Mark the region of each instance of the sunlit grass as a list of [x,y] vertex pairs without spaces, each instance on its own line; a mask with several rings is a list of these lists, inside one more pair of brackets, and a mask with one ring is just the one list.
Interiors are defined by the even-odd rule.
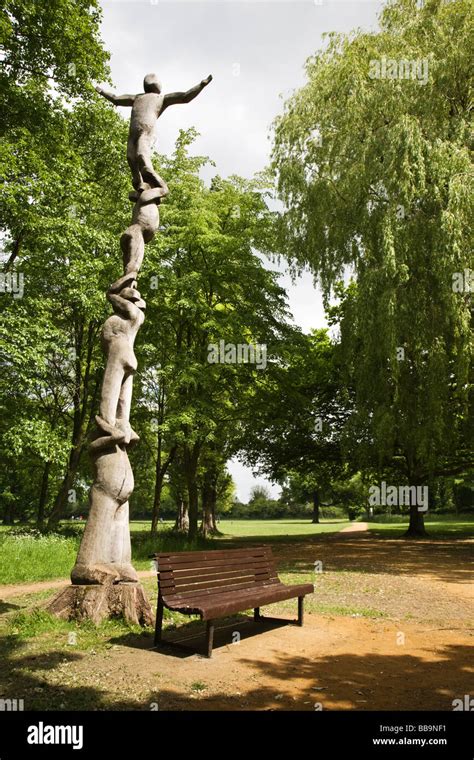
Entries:
[[[306,540],[326,534],[338,532],[351,523],[343,520],[325,518],[318,525],[302,519],[260,520],[222,520],[218,525],[221,535],[216,538],[206,539],[199,537],[191,541],[185,535],[173,534],[171,521],[161,522],[155,535],[150,534],[150,522],[141,520],[131,522],[132,556],[135,567],[139,570],[152,570],[151,555],[157,552],[231,548],[248,543],[288,543]],[[11,584],[68,578],[76,558],[84,523],[64,521],[60,527],[60,533],[42,535],[27,526],[10,528],[3,526],[0,532],[0,584]],[[474,515],[428,516],[424,523],[431,538],[466,538],[474,536]],[[369,531],[379,538],[398,538],[408,527],[408,518],[399,516],[389,519],[386,515],[383,520],[368,523]]]

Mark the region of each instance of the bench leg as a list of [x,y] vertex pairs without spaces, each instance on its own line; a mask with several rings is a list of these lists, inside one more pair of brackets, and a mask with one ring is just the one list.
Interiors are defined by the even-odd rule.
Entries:
[[299,626],[303,626],[304,614],[304,597],[302,597],[304,596],[298,597],[298,624]]
[[163,603],[162,598],[160,593],[158,599],[156,619],[155,629],[154,644],[156,647],[162,640],[162,634],[163,612]]
[[254,608],[254,622],[258,622],[261,621],[260,608],[258,607],[256,608]]
[[207,620],[206,639],[206,654],[207,658],[211,658],[212,656],[213,643],[214,631],[214,620]]

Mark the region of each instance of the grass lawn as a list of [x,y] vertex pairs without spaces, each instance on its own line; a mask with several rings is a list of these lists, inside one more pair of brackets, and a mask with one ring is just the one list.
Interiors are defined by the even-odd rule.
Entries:
[[[425,518],[425,526],[430,538],[467,538],[474,537],[474,515],[463,514],[458,516],[454,515],[447,516],[447,515],[434,516]],[[381,537],[390,538],[396,538],[403,534],[408,527],[408,521],[406,517],[399,517],[395,516],[380,522],[369,522],[368,527],[370,531]]]
[[222,540],[227,540],[231,537],[267,541],[286,541],[323,533],[338,532],[349,524],[349,520],[324,519],[318,524],[313,524],[309,520],[284,518],[277,520],[221,520],[218,526],[220,531],[224,534]]
[[[150,554],[159,551],[173,551],[233,547],[246,543],[270,543],[279,545],[310,540],[314,536],[339,532],[349,523],[343,520],[327,519],[316,525],[307,520],[299,519],[264,520],[223,520],[218,524],[222,535],[214,539],[198,538],[190,543],[186,537],[171,534],[172,521],[162,523],[156,536],[150,536],[148,521],[131,521],[132,554],[135,567],[139,570],[151,569]],[[2,526],[0,533],[0,549],[2,560],[0,564],[0,584],[10,584],[67,578],[74,563],[84,523],[64,521],[61,528],[65,535],[30,535],[18,525],[13,529]],[[474,536],[474,515],[428,517],[426,523],[429,534],[435,539],[444,537],[465,538]],[[369,530],[379,537],[391,539],[400,536],[407,527],[407,521],[391,517],[391,521],[369,523]]]
[[10,584],[64,578],[68,577],[73,566],[79,545],[79,537],[67,537],[55,534],[41,536],[22,534],[15,532],[1,531],[0,536],[0,551],[1,555],[0,570],[0,584]]
[[[232,520],[220,522],[219,527],[223,535],[216,539],[198,538],[191,543],[186,537],[169,534],[173,524],[170,520],[162,523],[156,536],[151,536],[148,521],[131,521],[132,554],[135,567],[139,570],[151,569],[150,554],[159,551],[198,550],[206,548],[222,548],[223,544],[233,546],[237,541],[266,542],[290,541],[320,533],[336,532],[346,525],[345,521],[327,520],[316,526],[305,520]],[[12,584],[64,578],[68,577],[75,560],[84,523],[64,521],[61,527],[67,535],[29,535],[25,525],[25,533],[18,525],[13,529],[3,526],[0,535],[0,548],[2,559],[0,566],[0,584]]]

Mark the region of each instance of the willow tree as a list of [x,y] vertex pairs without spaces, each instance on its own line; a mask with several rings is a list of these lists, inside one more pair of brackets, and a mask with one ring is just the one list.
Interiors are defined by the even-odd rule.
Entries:
[[[421,8],[415,0],[394,0],[383,10],[377,32],[329,36],[327,47],[306,61],[307,83],[287,101],[283,114],[276,120],[273,158],[280,195],[286,206],[282,226],[283,250],[297,264],[310,266],[321,284],[326,298],[340,296],[336,312],[347,375],[355,389],[355,411],[347,425],[346,436],[357,458],[384,466],[396,466],[400,478],[411,486],[429,482],[432,476],[462,472],[472,467],[472,344],[470,292],[472,288],[472,204],[471,125],[472,67],[470,58],[473,42],[472,6],[468,0],[427,0]],[[423,513],[411,503],[409,535],[424,535]],[[342,287],[341,277],[350,273],[354,282],[347,288]]]

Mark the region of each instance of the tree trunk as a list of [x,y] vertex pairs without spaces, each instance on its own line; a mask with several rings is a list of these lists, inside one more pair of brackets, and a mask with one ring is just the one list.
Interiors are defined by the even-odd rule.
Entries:
[[312,494],[313,505],[312,524],[319,524],[320,521],[319,516],[319,494],[318,490],[314,490]]
[[155,472],[155,482],[153,506],[152,510],[151,533],[156,533],[160,514],[161,496],[164,479],[169,466],[172,462],[177,448],[176,446],[173,447],[168,456],[162,465],[162,448],[161,435],[158,436],[157,457]]
[[216,516],[217,496],[217,489],[214,481],[211,490],[211,518],[212,532],[214,535],[221,534],[217,526]]
[[161,469],[157,464],[155,474],[156,474],[155,481],[154,496],[152,512],[151,529],[151,533],[154,534],[156,533],[158,524],[161,502],[161,496],[163,484],[164,474]]
[[216,473],[212,470],[205,470],[202,491],[202,521],[200,529],[200,533],[205,537],[219,534],[216,521],[217,486],[216,481]]
[[55,500],[48,520],[47,527],[49,531],[56,529],[60,520],[64,515],[69,496],[69,493],[72,488],[79,465],[82,452],[83,442],[79,442],[71,449],[66,472]]
[[[404,534],[404,537],[417,538],[423,538],[428,536],[424,523],[424,513],[419,510],[419,506],[416,502],[416,485],[414,491],[415,495],[410,500],[410,509],[409,526],[407,530]],[[410,492],[412,496],[414,492]]]
[[209,537],[215,533],[215,529],[212,518],[212,513],[208,507],[205,511],[203,507],[202,516],[202,520],[199,533],[204,537]]
[[180,493],[177,500],[177,515],[174,530],[180,533],[188,533],[189,527],[189,518],[188,503]]
[[201,494],[202,502],[202,520],[200,528],[200,533],[205,537],[211,535],[214,531],[212,503],[212,475],[208,469],[204,473],[202,490]]
[[133,625],[153,626],[154,618],[147,598],[141,585],[136,583],[129,584],[87,585],[76,586],[72,585],[65,588],[53,599],[48,608],[51,613],[62,619],[81,621],[89,620],[98,625],[106,619],[114,617],[122,617]]
[[199,448],[198,444],[194,444],[192,448],[186,446],[184,452],[184,469],[188,494],[189,516],[189,525],[188,535],[191,541],[197,537],[198,531],[199,494],[197,480],[197,468],[199,456]]
[[44,526],[45,509],[47,500],[48,487],[50,471],[51,467],[51,461],[46,461],[43,472],[37,513],[37,526],[39,530],[43,530]]
[[189,523],[188,536],[190,540],[194,540],[198,534],[198,521],[199,501],[198,486],[196,480],[196,478],[191,476],[188,482],[189,515]]

